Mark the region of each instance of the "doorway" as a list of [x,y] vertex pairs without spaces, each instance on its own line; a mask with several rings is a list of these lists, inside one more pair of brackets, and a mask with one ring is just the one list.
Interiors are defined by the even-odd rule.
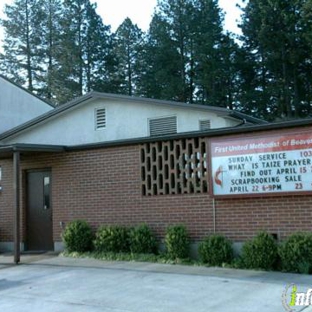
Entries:
[[46,170],[44,171],[28,171],[26,179],[27,196],[26,227],[26,250],[31,251],[49,251],[54,249],[53,238],[53,231],[51,197],[51,170]]

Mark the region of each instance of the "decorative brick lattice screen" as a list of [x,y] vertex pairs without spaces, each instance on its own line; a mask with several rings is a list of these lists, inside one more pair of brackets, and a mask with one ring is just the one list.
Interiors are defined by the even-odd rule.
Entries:
[[207,155],[207,142],[201,138],[194,138],[190,139],[185,139],[141,144],[141,169],[142,191],[142,195],[162,195],[183,194],[204,193],[208,193]]

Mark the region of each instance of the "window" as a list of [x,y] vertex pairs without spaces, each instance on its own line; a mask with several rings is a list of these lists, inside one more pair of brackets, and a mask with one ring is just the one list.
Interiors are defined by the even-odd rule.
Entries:
[[171,117],[165,117],[159,118],[149,119],[149,126],[150,136],[158,136],[166,134],[173,134],[177,133],[177,119],[176,115]]
[[208,120],[200,120],[199,123],[199,127],[200,131],[208,130],[211,129],[211,121],[207,119]]
[[50,208],[50,176],[44,176],[43,181],[43,186],[44,204],[44,210],[46,210]]
[[105,129],[106,127],[106,109],[104,108],[99,108],[95,110],[95,129],[98,130]]

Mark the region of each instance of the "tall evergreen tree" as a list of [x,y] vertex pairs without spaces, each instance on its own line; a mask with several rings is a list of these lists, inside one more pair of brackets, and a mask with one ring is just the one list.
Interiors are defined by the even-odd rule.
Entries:
[[154,14],[147,37],[147,41],[144,50],[144,58],[143,62],[145,70],[141,74],[141,91],[143,95],[147,97],[168,100],[182,100],[183,86],[181,83],[181,77],[179,65],[179,54],[174,41],[168,34],[170,33],[170,24],[161,18],[160,14]]
[[63,31],[61,35],[63,44],[60,62],[62,65],[61,71],[63,75],[63,79],[64,87],[72,93],[71,97],[82,96],[84,89],[84,78],[85,70],[84,56],[85,48],[84,44],[86,35],[85,31],[87,27],[86,13],[89,0],[64,0],[64,16],[62,22],[62,27]]
[[[174,84],[173,89],[176,91],[172,99],[176,99],[185,102],[192,102],[192,93],[190,95],[189,72],[192,54],[191,47],[191,37],[190,28],[192,12],[192,0],[158,0],[155,16],[153,23],[155,40],[159,41],[158,48],[162,49],[157,54],[164,54],[164,57],[172,56],[170,61],[166,62],[168,66],[168,76],[173,72],[174,77],[178,77],[179,80]],[[169,44],[171,46],[169,55],[165,56]],[[169,62],[174,62],[176,68],[172,68],[173,64]],[[157,68],[161,68],[161,64],[156,64]],[[162,68],[161,71],[167,70],[166,68]],[[153,31],[149,34],[153,37]],[[162,46],[166,47],[165,51]],[[153,46],[157,49],[157,45]]]
[[1,56],[1,71],[10,78],[26,87],[31,91],[58,104],[63,103],[85,92],[95,88],[102,89],[109,86],[109,75],[107,69],[109,65],[109,56],[112,46],[112,40],[109,26],[105,26],[96,12],[96,7],[87,0],[15,0],[12,6],[7,6],[5,11],[7,18],[0,21],[5,31],[4,52]]
[[244,11],[242,27],[244,38],[244,48],[247,54],[254,72],[251,82],[252,88],[247,90],[245,94],[259,94],[255,99],[252,110],[259,113],[260,117],[268,118],[270,119],[274,116],[284,119],[296,118],[305,116],[311,113],[310,101],[311,101],[310,81],[311,65],[311,48],[307,41],[306,36],[311,30],[304,21],[302,14],[307,0],[292,0],[288,1],[278,0],[250,0],[246,6]]
[[[236,54],[238,48],[228,34],[224,34],[222,26],[223,16],[216,0],[159,0],[151,25],[148,36],[147,57],[151,60],[144,76],[147,89],[146,93],[156,97],[192,103],[199,102],[212,105],[233,107],[234,99],[234,81],[237,81],[237,70],[234,65]],[[153,78],[156,84],[153,88]]]
[[222,25],[223,21],[223,14],[219,6],[217,0],[193,0],[194,7],[190,27],[193,37],[192,41],[193,47],[194,68],[196,85],[196,95],[197,101],[211,105],[228,107],[232,108],[234,99],[234,87],[236,76],[236,69],[234,65],[238,47],[228,33],[224,34]]
[[115,35],[115,46],[114,51],[118,61],[118,67],[117,78],[120,82],[120,88],[119,92],[124,94],[133,95],[137,94],[139,76],[140,76],[142,53],[143,43],[143,33],[138,26],[133,24],[129,18],[126,18],[123,22],[118,28]]
[[106,84],[105,72],[108,55],[111,46],[110,31],[110,27],[103,24],[102,20],[96,12],[96,4],[91,4],[89,0],[64,0],[64,14],[61,23],[61,27],[60,38],[62,45],[58,54],[58,62],[60,65],[58,81],[63,81],[61,92],[59,96],[59,101],[64,102],[74,97],[80,96],[84,93],[96,88],[101,89]]
[[38,6],[39,0],[15,0],[12,5],[6,5],[4,12],[8,18],[1,20],[1,25],[4,30],[3,54],[0,55],[1,63],[1,72],[19,84],[26,85],[30,91],[35,91],[37,87],[37,83],[34,79],[34,75],[37,68],[37,61],[35,58],[38,44],[40,36],[37,24],[38,18],[35,14],[36,10],[36,6]]
[[96,12],[96,7],[89,3],[87,6],[86,16],[87,22],[86,34],[84,42],[85,46],[84,57],[86,76],[85,88],[88,92],[95,89],[99,91],[104,91],[110,84],[111,73],[109,69],[110,63],[110,54],[112,54],[113,44],[112,35],[110,30],[110,26],[103,24],[101,17]]
[[59,34],[61,30],[60,25],[62,13],[62,9],[61,0],[40,0],[38,4],[39,4],[35,13],[37,20],[37,27],[40,27],[39,40],[37,44],[36,59],[37,65],[36,78],[40,84],[40,88],[37,91],[38,95],[57,103],[57,100],[61,83],[58,79],[58,74],[60,67],[60,65],[57,60],[60,53],[60,48],[62,44],[60,40]]

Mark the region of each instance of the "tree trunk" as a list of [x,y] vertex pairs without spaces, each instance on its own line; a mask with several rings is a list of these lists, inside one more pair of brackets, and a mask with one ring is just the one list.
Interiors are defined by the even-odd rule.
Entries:
[[26,0],[25,4],[26,8],[26,40],[27,66],[27,74],[28,86],[28,90],[31,92],[33,92],[32,70],[31,65],[31,55],[30,38],[30,34],[29,17],[29,13],[28,0]]

